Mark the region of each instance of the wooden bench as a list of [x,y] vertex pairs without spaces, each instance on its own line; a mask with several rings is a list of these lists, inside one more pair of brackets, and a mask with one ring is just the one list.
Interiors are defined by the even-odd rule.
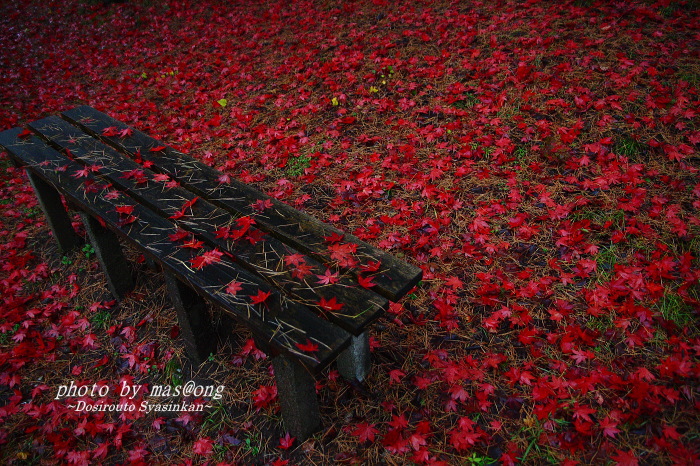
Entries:
[[250,328],[259,346],[272,357],[283,420],[291,434],[303,440],[321,427],[314,376],[336,359],[339,372],[347,379],[363,380],[369,371],[369,325],[387,309],[390,300],[397,301],[420,281],[421,270],[237,181],[231,180],[212,168],[92,108],[83,106],[29,124],[27,129],[16,128],[0,133],[0,144],[18,166],[24,166],[59,247],[64,253],[82,242],[74,230],[60,197],[79,210],[112,294],[121,299],[133,286],[130,268],[121,251],[118,236],[163,268],[168,291],[178,315],[187,355],[198,364],[216,350],[209,316],[204,300],[214,303]]

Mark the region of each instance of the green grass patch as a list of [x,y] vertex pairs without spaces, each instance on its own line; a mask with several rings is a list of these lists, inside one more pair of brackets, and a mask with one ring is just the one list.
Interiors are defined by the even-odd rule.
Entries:
[[619,155],[622,155],[628,157],[636,156],[641,154],[644,148],[642,144],[635,140],[627,136],[624,136],[616,141],[613,147],[613,152]]
[[602,333],[614,327],[614,316],[611,314],[600,315],[602,316],[591,317],[586,323],[586,325],[589,329],[598,331]]
[[470,109],[475,105],[480,102],[479,98],[473,94],[467,93],[464,98],[454,102],[450,105],[454,108],[462,110]]
[[4,345],[9,343],[12,336],[19,330],[20,326],[20,324],[16,323],[13,327],[11,331],[0,333],[0,345]]
[[211,402],[212,406],[209,411],[203,422],[203,430],[210,432],[217,432],[227,425],[232,425],[233,421],[230,415],[226,404],[220,399]]
[[286,174],[291,177],[303,176],[305,169],[310,167],[311,157],[304,155],[300,155],[298,156],[289,158],[286,165]]
[[680,327],[691,325],[695,322],[695,317],[692,306],[684,302],[680,296],[674,293],[666,293],[656,304],[656,308],[666,320],[672,321]]
[[597,225],[601,226],[611,221],[613,229],[620,230],[624,228],[626,219],[624,210],[619,209],[615,210],[595,209],[588,209],[573,213],[571,217],[573,221],[588,220]]
[[620,252],[616,244],[612,244],[600,249],[594,258],[597,263],[598,283],[603,283],[608,281],[612,278],[615,265],[619,262],[620,256]]
[[173,357],[165,364],[164,369],[164,376],[166,381],[171,385],[175,387],[182,385],[183,381],[182,370],[181,366],[177,358]]
[[108,329],[111,318],[111,313],[106,310],[100,310],[93,315],[90,320],[93,326],[97,329]]

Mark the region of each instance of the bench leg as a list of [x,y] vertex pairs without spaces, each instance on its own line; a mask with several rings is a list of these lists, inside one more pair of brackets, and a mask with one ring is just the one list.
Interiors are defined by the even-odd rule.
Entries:
[[197,365],[207,360],[210,355],[216,351],[216,340],[206,303],[195,291],[168,272],[164,272],[165,280],[169,295],[176,310],[181,333],[184,339],[186,353],[191,361]]
[[75,247],[79,246],[83,241],[76,233],[72,226],[72,223],[63,205],[59,192],[52,186],[27,169],[28,178],[55,238],[56,238],[60,252],[64,254],[68,252]]
[[304,367],[293,358],[283,353],[273,358],[272,363],[274,368],[276,383],[283,421],[286,428],[292,436],[296,437],[299,441],[303,441],[321,428],[320,412],[315,387],[315,379]]
[[113,296],[121,300],[127,293],[133,289],[133,282],[130,269],[127,261],[122,252],[118,239],[114,233],[101,225],[97,220],[85,213],[81,213],[82,218],[89,238],[99,262],[106,277],[108,286]]
[[365,379],[369,372],[371,364],[370,358],[369,339],[369,331],[366,331],[360,335],[352,338],[350,346],[340,354],[337,360],[337,368],[341,375],[347,380],[351,381],[356,380],[361,382]]

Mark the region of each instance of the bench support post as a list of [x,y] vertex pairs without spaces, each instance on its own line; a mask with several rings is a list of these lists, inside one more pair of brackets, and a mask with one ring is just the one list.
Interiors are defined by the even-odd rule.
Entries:
[[178,321],[185,345],[186,352],[189,358],[194,364],[198,365],[207,360],[210,355],[216,351],[216,340],[206,302],[195,291],[168,272],[163,272],[169,296],[176,310]]
[[63,255],[84,242],[76,233],[72,226],[72,223],[65,208],[62,203],[60,194],[55,188],[29,170],[26,170],[28,178],[53,234],[57,241],[59,250]]
[[316,393],[314,377],[298,362],[294,358],[282,353],[273,358],[272,363],[274,368],[276,383],[283,421],[287,430],[301,442],[321,428],[320,412]]
[[101,225],[98,221],[88,214],[81,213],[82,218],[89,238],[99,262],[106,277],[108,286],[113,296],[118,299],[122,299],[134,286],[129,265],[123,253],[117,237],[114,233]]
[[360,335],[352,337],[350,346],[340,354],[337,360],[337,367],[339,372],[346,380],[351,381],[356,380],[361,383],[368,375],[371,365],[369,343],[369,331],[366,331]]

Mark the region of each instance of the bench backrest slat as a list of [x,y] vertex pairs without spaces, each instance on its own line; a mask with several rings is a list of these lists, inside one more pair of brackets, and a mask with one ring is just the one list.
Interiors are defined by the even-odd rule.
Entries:
[[[400,260],[391,255],[287,205],[243,183],[233,180],[226,184],[217,181],[219,173],[211,167],[169,147],[156,151],[151,151],[163,144],[134,128],[129,136],[123,137],[103,133],[106,128],[127,129],[126,125],[90,107],[82,106],[62,113],[63,117],[85,131],[134,156],[138,155],[144,159],[156,163],[158,168],[200,196],[219,206],[236,211],[241,216],[255,215],[254,204],[259,201],[270,201],[273,207],[265,211],[266,216],[257,223],[259,227],[274,236],[325,263],[334,262],[329,253],[327,238],[337,235],[343,235],[342,241],[357,245],[356,253],[362,264],[377,261],[381,262],[381,270],[373,277],[374,291],[394,301],[399,299],[418,283],[422,276],[421,269]],[[350,272],[358,274],[354,267]]]

